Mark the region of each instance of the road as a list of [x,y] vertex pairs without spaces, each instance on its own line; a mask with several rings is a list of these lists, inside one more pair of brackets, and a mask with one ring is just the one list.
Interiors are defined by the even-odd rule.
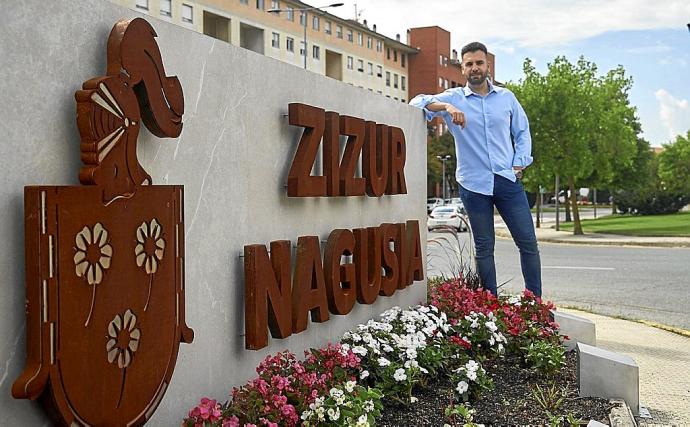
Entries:
[[[579,307],[601,314],[652,321],[690,330],[690,249],[587,246],[543,243],[540,247],[542,264],[543,296],[556,303]],[[512,241],[497,238],[496,247],[497,278],[499,284],[504,283],[503,289],[514,293],[523,289],[524,283],[521,275],[518,252]],[[449,260],[450,246],[447,233],[429,233],[428,237],[432,242],[428,247],[428,276],[452,274],[454,261]],[[464,248],[462,255],[465,260],[470,258],[469,234],[459,233],[460,246]]]

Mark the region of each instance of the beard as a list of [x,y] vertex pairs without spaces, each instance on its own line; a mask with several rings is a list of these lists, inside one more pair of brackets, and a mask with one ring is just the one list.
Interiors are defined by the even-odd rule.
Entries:
[[468,79],[469,84],[473,86],[478,86],[483,84],[486,80],[488,75],[488,71],[484,73],[479,72],[475,74],[471,74]]

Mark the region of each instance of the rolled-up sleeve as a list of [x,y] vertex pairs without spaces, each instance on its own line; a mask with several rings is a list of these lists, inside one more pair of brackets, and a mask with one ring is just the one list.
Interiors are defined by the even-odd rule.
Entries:
[[427,122],[431,120],[435,117],[442,117],[448,114],[444,111],[435,112],[427,109],[426,106],[431,103],[434,102],[450,103],[453,96],[453,94],[450,89],[442,93],[435,95],[427,95],[421,94],[414,97],[409,103],[409,105],[420,108],[424,111]]
[[524,110],[515,97],[513,97],[513,104],[511,122],[511,133],[514,139],[515,145],[515,153],[513,159],[513,166],[524,168],[530,165],[533,161],[531,154],[532,143],[531,138],[528,119]]

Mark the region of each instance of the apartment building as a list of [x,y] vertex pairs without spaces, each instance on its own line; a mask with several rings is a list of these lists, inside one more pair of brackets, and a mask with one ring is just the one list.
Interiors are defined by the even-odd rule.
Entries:
[[[451,34],[446,30],[437,26],[413,28],[408,30],[408,44],[418,50],[418,54],[410,57],[409,84],[409,93],[410,99],[419,94],[435,94],[454,87],[465,86],[466,81],[461,71],[461,62],[456,49],[451,49]],[[447,128],[442,119],[438,118],[429,123],[429,132],[433,135],[440,135],[446,132]],[[489,67],[491,79],[494,80],[495,72],[495,55],[489,52],[487,59]]]
[[[116,3],[160,19],[169,21],[215,38],[303,68],[306,59],[306,68],[311,71],[384,95],[401,102],[409,102],[409,77],[410,61],[419,51],[400,41],[399,35],[394,39],[378,33],[374,24],[371,28],[365,23],[340,18],[325,11],[317,10],[299,11],[313,7],[300,1],[289,0],[110,0]],[[307,24],[306,33],[306,47],[304,43],[305,19]],[[281,10],[277,14],[270,10]]]

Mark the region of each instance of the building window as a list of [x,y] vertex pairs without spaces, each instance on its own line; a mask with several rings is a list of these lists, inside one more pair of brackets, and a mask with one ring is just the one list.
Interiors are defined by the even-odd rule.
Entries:
[[136,8],[144,10],[149,10],[148,0],[137,0],[136,3]]
[[405,76],[401,76],[401,88],[402,90],[406,90],[406,78]]
[[401,53],[401,63],[402,67],[405,67],[406,65],[406,55]]
[[394,84],[393,86],[396,90],[398,87],[398,74],[394,74]]
[[243,4],[248,5],[248,0],[240,0],[240,3]]
[[370,61],[368,64],[368,75],[373,75],[373,65]]
[[439,86],[442,90],[443,86],[443,78],[439,77]]
[[439,55],[439,65],[441,65],[442,67],[443,63],[443,55]]
[[449,83],[447,79],[445,79],[444,82],[444,88],[447,89],[449,88]]
[[324,30],[326,34],[332,34],[331,26],[331,22],[330,21],[326,21],[324,25]]
[[314,45],[313,48],[313,57],[315,60],[319,60],[320,58],[320,50],[319,46]]
[[289,52],[294,52],[294,39],[290,37],[287,37],[286,40],[286,50]]
[[336,28],[336,37],[340,39],[344,38],[343,37],[343,33],[342,30],[343,30],[341,25],[337,25]]
[[378,52],[382,52],[383,50],[383,44],[381,40],[377,40],[376,43],[376,51]]
[[264,10],[265,6],[265,4],[264,0],[256,0],[256,8],[262,10]]
[[448,57],[444,57],[443,62],[444,67],[447,67],[448,65]]
[[373,41],[371,37],[367,37],[367,47],[368,49],[372,49],[373,45]]
[[271,0],[271,9],[280,9],[280,5],[279,0]]
[[294,21],[294,9],[291,7],[287,7],[286,10],[286,16],[287,20],[295,22]]
[[160,14],[163,16],[171,17],[172,13],[171,4],[171,0],[161,0],[160,3]]
[[386,86],[390,87],[390,83],[391,73],[387,71],[386,74]]
[[280,34],[275,32],[273,32],[272,35],[272,39],[271,44],[273,48],[279,48],[280,46]]
[[380,66],[377,66],[377,77],[382,77],[383,73],[382,75],[382,66],[378,65]]
[[305,42],[303,41],[301,42],[300,43],[300,56],[306,56],[306,48],[307,46]]
[[192,6],[183,3],[182,8],[182,21],[186,23],[193,23],[193,10]]
[[397,50],[393,50],[394,56],[394,62],[397,62],[398,60],[398,55],[396,54],[398,54]]
[[358,44],[361,46],[363,46],[363,34],[360,32],[356,33],[358,34]]
[[361,59],[359,59],[358,62],[358,71],[360,72],[364,72],[364,61]]
[[390,48],[385,49],[387,50],[387,59],[390,60],[391,58],[390,52]]
[[353,58],[352,56],[348,56],[347,59],[347,69],[353,70]]
[[353,42],[353,31],[350,29],[348,29],[347,32],[347,39],[349,42]]
[[319,18],[318,16],[313,16],[312,21],[312,26],[314,30],[318,31],[320,27],[320,23]]

